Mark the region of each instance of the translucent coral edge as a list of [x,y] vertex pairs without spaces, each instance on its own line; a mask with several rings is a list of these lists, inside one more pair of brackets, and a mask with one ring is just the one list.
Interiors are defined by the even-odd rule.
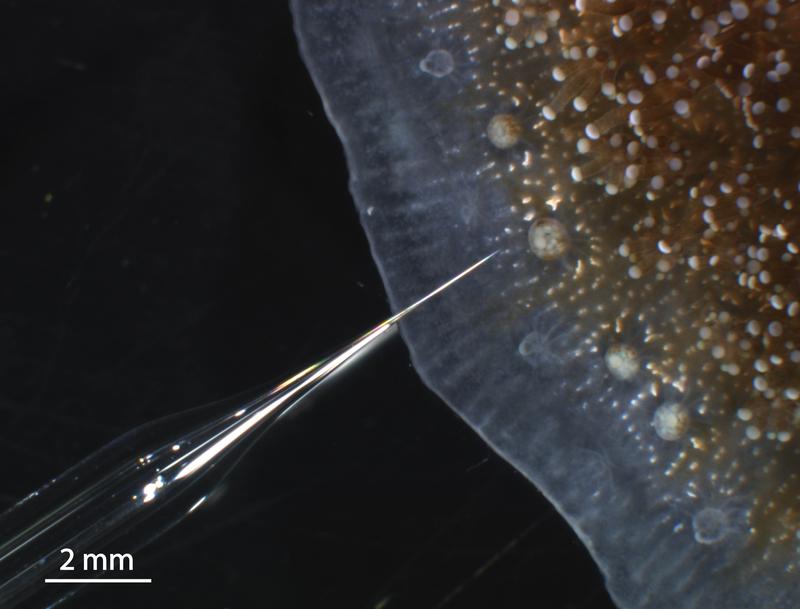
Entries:
[[[336,132],[342,145],[349,173],[349,188],[359,213],[360,221],[366,235],[373,261],[381,277],[391,309],[395,311],[401,310],[407,298],[401,298],[393,288],[380,255],[376,237],[368,224],[365,210],[368,204],[358,187],[361,183],[358,175],[354,149],[350,143],[349,129],[334,109],[332,99],[328,93],[325,81],[320,74],[320,69],[302,31],[302,12],[299,8],[305,0],[291,0],[290,4],[294,18],[294,28],[301,54],[319,94],[326,116]],[[540,493],[548,500],[571,527],[580,541],[587,549],[607,582],[613,577],[607,568],[607,564],[597,552],[589,535],[584,532],[582,527],[564,510],[557,499],[546,490],[546,486],[529,474],[524,467],[519,467],[513,456],[497,446],[493,439],[488,436],[482,428],[473,425],[465,413],[457,409],[447,407],[504,460],[513,465],[516,470],[533,484]],[[437,389],[430,375],[429,369],[420,359],[420,355],[408,335],[408,330],[405,324],[401,324],[401,334],[408,349],[415,370],[427,388],[447,406],[448,402],[442,390]],[[615,599],[618,605],[622,605],[622,599]]]

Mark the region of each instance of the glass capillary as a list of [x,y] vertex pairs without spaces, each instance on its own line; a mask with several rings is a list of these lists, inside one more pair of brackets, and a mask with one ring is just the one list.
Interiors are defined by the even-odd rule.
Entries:
[[131,430],[17,503],[0,517],[0,606],[8,609],[33,600],[40,606],[54,606],[75,593],[76,588],[44,584],[45,578],[57,572],[64,560],[61,550],[68,547],[76,554],[101,551],[111,543],[127,552],[135,551],[164,533],[202,505],[257,438],[279,418],[330,377],[339,372],[397,330],[399,321],[423,304],[487,262],[494,253],[479,260],[426,295],[354,340],[342,349],[312,365],[252,399],[219,404],[193,409],[145,424]]
[[179,480],[197,473],[207,464],[255,427],[263,420],[279,414],[296,402],[329,376],[341,368],[355,357],[363,352],[385,333],[395,329],[398,322],[424,303],[443,291],[490,259],[493,253],[472,265],[428,294],[369,331],[345,348],[334,355],[308,368],[280,384],[270,394],[272,398],[250,413],[241,413],[234,422],[204,443],[171,463],[159,472],[159,477],[151,482],[150,488],[155,488],[164,474],[178,467],[174,480]]

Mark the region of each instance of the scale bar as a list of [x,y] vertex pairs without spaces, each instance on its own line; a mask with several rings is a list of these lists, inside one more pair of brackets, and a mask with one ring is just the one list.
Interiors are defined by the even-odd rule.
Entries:
[[152,578],[46,578],[43,582],[54,584],[147,584],[152,583]]

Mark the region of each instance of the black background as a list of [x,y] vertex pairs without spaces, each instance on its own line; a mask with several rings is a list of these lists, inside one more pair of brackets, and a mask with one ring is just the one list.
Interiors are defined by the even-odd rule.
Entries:
[[[0,2],[0,252],[0,502],[3,508],[120,433],[143,422],[281,378],[345,342],[389,314],[384,293],[349,195],[344,155],[296,50],[288,8],[280,1],[37,1]],[[269,433],[225,482],[221,499],[135,555],[135,576],[155,578],[151,586],[92,588],[66,605],[78,608],[190,607],[197,608],[609,608],[600,575],[581,545],[535,489],[500,459],[417,379],[401,341],[397,338],[301,412]]]

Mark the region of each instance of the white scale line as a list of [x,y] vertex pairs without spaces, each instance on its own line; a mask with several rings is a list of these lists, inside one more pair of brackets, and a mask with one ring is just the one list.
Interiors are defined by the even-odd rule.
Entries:
[[94,584],[98,583],[121,584],[129,583],[134,584],[139,584],[152,583],[152,578],[131,578],[127,579],[123,578],[46,578],[45,583],[79,584]]

